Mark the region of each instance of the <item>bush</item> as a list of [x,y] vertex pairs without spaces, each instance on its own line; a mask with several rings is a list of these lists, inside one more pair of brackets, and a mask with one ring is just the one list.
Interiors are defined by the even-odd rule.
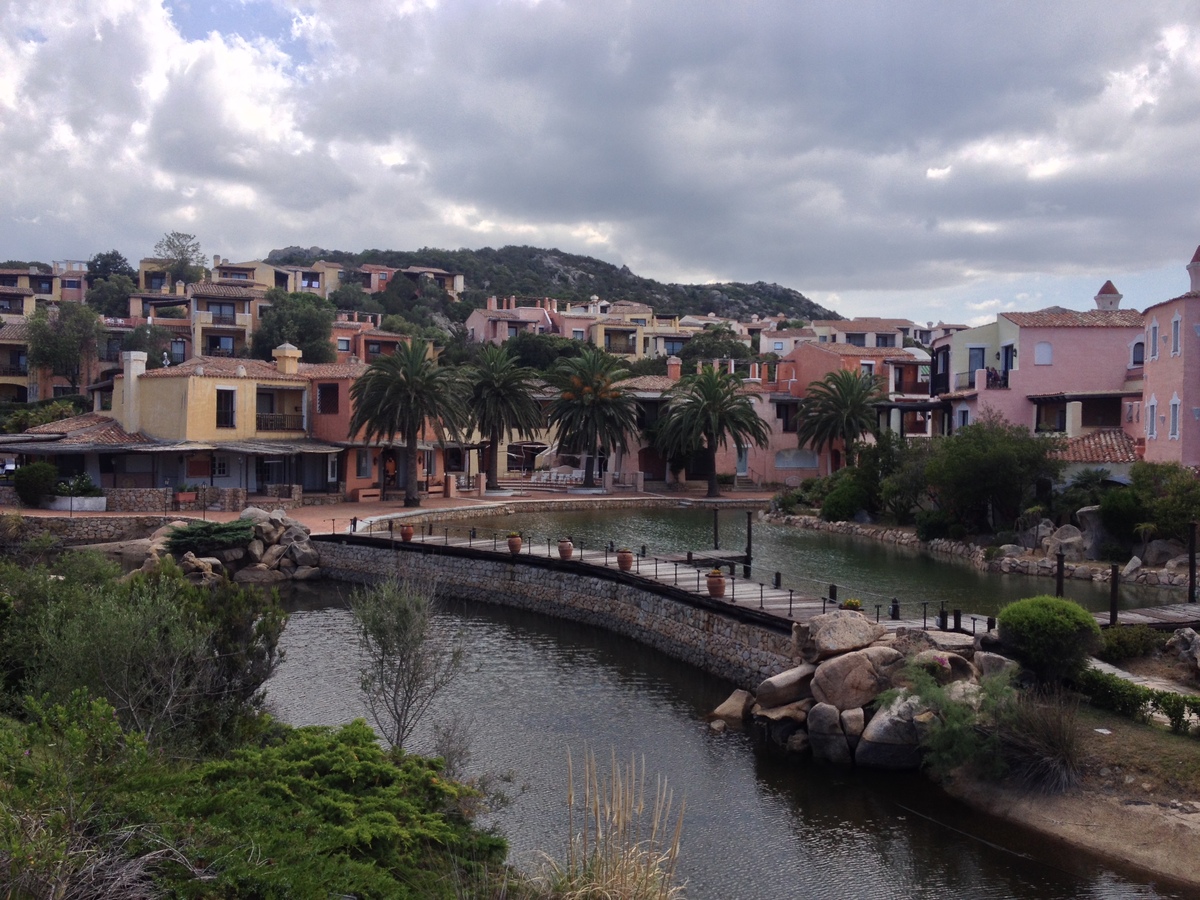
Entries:
[[946,537],[950,522],[946,514],[939,510],[922,510],[917,512],[915,519],[915,529],[917,537],[923,541],[929,541]]
[[869,499],[866,492],[857,484],[848,480],[844,480],[836,486],[832,492],[826,497],[821,509],[821,518],[826,521],[850,521],[860,509],[864,509]]
[[1078,701],[1072,696],[1058,690],[1046,694],[1026,693],[1018,694],[1013,702],[1006,705],[996,721],[1001,755],[1009,773],[1025,789],[1043,794],[1060,793],[1073,787],[1078,783],[1083,767],[1083,748],[1079,739],[1077,725]]
[[1089,656],[1100,646],[1100,629],[1091,614],[1072,601],[1044,595],[1018,601],[1003,608],[998,617],[1000,639],[1013,656],[1025,665],[1040,683],[1057,684],[1081,672]]
[[1148,721],[1153,692],[1149,689],[1114,675],[1102,672],[1096,669],[1088,668],[1077,675],[1074,680],[1079,690],[1088,697],[1089,703],[1095,707],[1108,710],[1138,722]]
[[1108,541],[1102,543],[1099,548],[1099,554],[1100,558],[1115,563],[1123,564],[1129,560],[1132,554],[1128,546],[1116,542]]
[[1135,527],[1148,519],[1148,511],[1139,496],[1130,488],[1117,488],[1107,492],[1101,497],[1100,508],[1101,520],[1106,530],[1115,537],[1126,542],[1133,542],[1136,537]]
[[95,484],[87,473],[79,473],[68,480],[57,484],[54,489],[54,493],[59,496],[76,497],[98,497],[103,496],[103,490]]
[[1115,626],[1104,629],[1101,635],[1102,643],[1097,655],[1104,662],[1115,663],[1148,655],[1153,651],[1162,649],[1166,640],[1163,634],[1145,625]]
[[968,533],[965,526],[958,522],[951,522],[947,528],[947,537],[952,540],[957,541],[962,541],[966,538]]
[[201,521],[173,529],[167,540],[166,546],[168,551],[178,558],[190,551],[201,558],[219,550],[245,546],[253,539],[253,522],[241,519],[225,523]]
[[58,479],[58,473],[55,466],[47,462],[36,462],[18,468],[14,474],[14,488],[23,506],[34,508],[39,506],[43,497],[51,493]]

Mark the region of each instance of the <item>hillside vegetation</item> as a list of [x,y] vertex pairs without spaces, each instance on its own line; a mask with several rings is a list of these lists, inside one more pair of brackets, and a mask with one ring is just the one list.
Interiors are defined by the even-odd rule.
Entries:
[[416,251],[368,250],[356,252],[294,247],[270,251],[266,261],[278,265],[307,265],[321,258],[347,265],[376,264],[396,267],[419,266],[437,267],[465,274],[466,292],[462,299],[472,306],[482,306],[488,295],[544,296],[573,301],[584,301],[593,294],[607,300],[630,300],[645,303],[664,314],[708,314],[744,318],[756,313],[763,316],[781,313],[792,319],[841,318],[836,312],[823,308],[791,288],[765,282],[694,285],[666,284],[636,275],[624,266],[619,267],[595,258],[527,246],[507,246],[499,249],[451,250],[424,248]]

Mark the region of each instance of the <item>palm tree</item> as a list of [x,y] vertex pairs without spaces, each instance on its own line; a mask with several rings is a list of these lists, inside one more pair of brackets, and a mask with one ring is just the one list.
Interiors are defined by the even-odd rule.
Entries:
[[739,453],[751,444],[764,447],[770,438],[767,426],[758,415],[748,394],[741,392],[742,381],[732,374],[706,366],[701,372],[684,377],[664,395],[666,406],[659,420],[656,441],[666,457],[684,456],[703,451],[708,463],[708,497],[720,497],[716,466],[716,452],[731,438]]
[[510,441],[515,433],[521,436],[530,436],[543,426],[543,418],[541,408],[533,396],[534,371],[520,366],[504,347],[491,344],[486,344],[469,370],[466,402],[476,428],[489,439],[490,443],[486,466],[486,489],[498,490],[498,460],[501,437],[506,435]]
[[801,447],[810,444],[819,452],[841,440],[844,444],[848,466],[853,464],[855,446],[861,437],[876,430],[876,414],[873,404],[884,398],[882,380],[872,374],[847,370],[828,372],[823,379],[810,383],[799,409],[798,441]]
[[[577,357],[560,360],[548,379],[558,394],[549,407],[549,422],[558,428],[561,441],[597,458],[600,453],[616,449],[628,451],[627,435],[635,430],[637,418],[636,401],[621,383],[629,377],[628,371],[622,368],[618,359],[590,345]],[[585,472],[584,488],[595,487],[593,460],[589,459]]]
[[397,433],[402,435],[406,450],[405,507],[420,506],[418,490],[418,435],[428,419],[441,441],[446,431],[457,436],[468,417],[463,398],[462,380],[456,371],[441,367],[430,353],[427,342],[413,341],[398,347],[393,355],[378,357],[350,388],[350,395],[353,411],[349,427],[351,439],[362,431],[366,443],[379,438],[392,443]]

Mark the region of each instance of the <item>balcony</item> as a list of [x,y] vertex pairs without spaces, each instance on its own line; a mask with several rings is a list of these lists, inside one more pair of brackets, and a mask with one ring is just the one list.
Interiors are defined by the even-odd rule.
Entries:
[[28,366],[15,366],[9,365],[7,366],[0,366],[0,377],[27,377],[28,373]]
[[236,314],[222,314],[214,313],[210,315],[211,325],[237,326],[237,321]]
[[954,390],[973,389],[975,386],[975,371],[956,373],[954,376]]
[[304,416],[297,414],[285,414],[270,413],[266,414],[257,414],[256,419],[256,430],[261,431],[302,431],[304,427]]
[[251,317],[249,313],[238,313],[233,315],[225,313],[216,313],[206,310],[196,311],[195,318],[196,323],[202,326],[236,327],[244,329],[248,329],[251,325]]

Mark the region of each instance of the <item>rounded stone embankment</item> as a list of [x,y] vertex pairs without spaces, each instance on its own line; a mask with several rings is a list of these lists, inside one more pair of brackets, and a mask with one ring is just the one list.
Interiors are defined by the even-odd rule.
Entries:
[[[899,527],[848,522],[827,522],[816,516],[768,514],[767,521],[810,530],[842,534],[910,548],[915,551],[924,550],[936,555],[958,558],[982,571],[1054,578],[1057,571],[1057,560],[1031,551],[1018,556],[993,556],[988,552],[993,549],[972,543],[941,538],[928,541],[921,541],[912,529]],[[1186,587],[1188,583],[1187,571],[1179,572],[1177,566],[1170,565],[1160,568],[1142,567],[1121,577],[1122,582],[1157,587]],[[1101,562],[1064,562],[1064,578],[1108,583],[1111,578],[1111,566]]]
[[632,575],[559,560],[522,556],[517,561],[482,550],[418,544],[392,548],[364,538],[313,538],[326,577],[367,584],[391,575],[434,582],[447,595],[531,610],[603,628],[618,633],[746,688],[793,664],[791,626],[751,610],[711,601],[668,586],[649,584]]

